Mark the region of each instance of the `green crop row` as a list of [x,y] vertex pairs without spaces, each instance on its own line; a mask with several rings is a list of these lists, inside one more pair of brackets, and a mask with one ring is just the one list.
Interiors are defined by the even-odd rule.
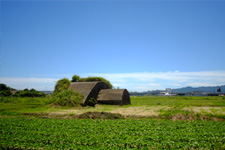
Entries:
[[175,121],[161,120],[143,119],[139,120],[129,119],[107,120],[75,119],[70,120],[68,119],[52,119],[30,118],[23,117],[19,118],[4,118],[0,118],[0,149],[225,149],[225,122],[207,121]]

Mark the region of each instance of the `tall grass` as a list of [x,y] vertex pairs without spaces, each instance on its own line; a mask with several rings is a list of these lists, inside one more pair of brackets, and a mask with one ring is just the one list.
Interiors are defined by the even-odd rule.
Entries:
[[30,110],[36,111],[41,109],[41,110],[45,109],[45,110],[47,109],[47,105],[51,103],[51,99],[48,97],[0,97],[0,115],[5,115],[9,114],[16,115],[20,112],[23,112],[29,109]]

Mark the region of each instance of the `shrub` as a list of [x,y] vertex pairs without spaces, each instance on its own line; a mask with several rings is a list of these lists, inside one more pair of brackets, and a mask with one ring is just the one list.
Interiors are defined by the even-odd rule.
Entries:
[[72,78],[72,82],[90,82],[97,81],[101,81],[105,83],[110,87],[108,88],[113,88],[112,84],[110,83],[111,82],[102,77],[94,77],[80,78],[80,76],[76,75],[75,74]]
[[80,77],[79,82],[88,82],[97,81],[101,81],[105,83],[110,87],[108,88],[113,88],[112,83],[111,85],[110,81],[106,80],[105,78],[99,77],[88,77],[86,78],[81,78]]
[[0,91],[4,91],[9,90],[11,89],[4,84],[0,84]]
[[111,82],[101,77],[88,77],[85,79],[87,82],[94,81],[101,81],[105,83],[111,88],[113,87],[111,83],[109,83]]
[[81,78],[80,77],[79,82],[87,82],[86,79],[87,78]]
[[95,98],[91,97],[88,102],[89,107],[90,106],[94,106],[93,107],[97,104],[97,100]]
[[0,84],[0,96],[5,96],[3,97],[8,96],[12,95],[11,90],[11,88],[6,86],[5,84]]
[[53,100],[54,104],[64,106],[68,106],[72,107],[74,106],[78,106],[82,105],[82,101],[84,97],[83,95],[79,94],[79,93],[72,90],[72,89],[70,90],[64,90],[56,94],[52,97],[52,102]]
[[3,90],[5,91],[0,91],[0,96],[4,96],[3,97],[7,96],[11,96],[12,94],[10,90]]
[[75,74],[72,78],[72,82],[78,82],[80,80],[80,76],[76,75]]
[[70,83],[69,79],[65,78],[58,80],[55,86],[55,91],[54,89],[53,95],[57,95],[56,94],[68,89],[70,85]]
[[20,91],[19,91],[14,94],[13,96],[16,97],[45,97],[46,95],[46,94],[39,91],[34,90],[36,89],[27,90],[29,89],[25,89]]

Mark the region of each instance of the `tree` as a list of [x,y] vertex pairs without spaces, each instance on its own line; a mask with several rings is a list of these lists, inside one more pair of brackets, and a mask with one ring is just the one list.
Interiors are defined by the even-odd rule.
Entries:
[[8,96],[12,95],[10,87],[8,87],[4,84],[0,84],[0,96]]
[[72,82],[78,82],[80,80],[80,76],[76,75],[75,74],[72,78]]

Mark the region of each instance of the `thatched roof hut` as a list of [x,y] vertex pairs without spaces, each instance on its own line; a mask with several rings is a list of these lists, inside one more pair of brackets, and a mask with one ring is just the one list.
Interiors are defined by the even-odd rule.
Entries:
[[125,89],[103,89],[99,92],[97,100],[99,104],[103,104],[116,105],[126,105],[131,104],[130,100],[130,96],[128,91]]
[[102,89],[108,89],[109,87],[106,83],[102,82],[71,82],[70,85],[69,89],[73,89],[74,91],[79,92],[79,93],[84,95],[83,103],[84,105],[88,105],[88,103],[89,99],[93,97],[93,98],[97,99],[99,91]]

